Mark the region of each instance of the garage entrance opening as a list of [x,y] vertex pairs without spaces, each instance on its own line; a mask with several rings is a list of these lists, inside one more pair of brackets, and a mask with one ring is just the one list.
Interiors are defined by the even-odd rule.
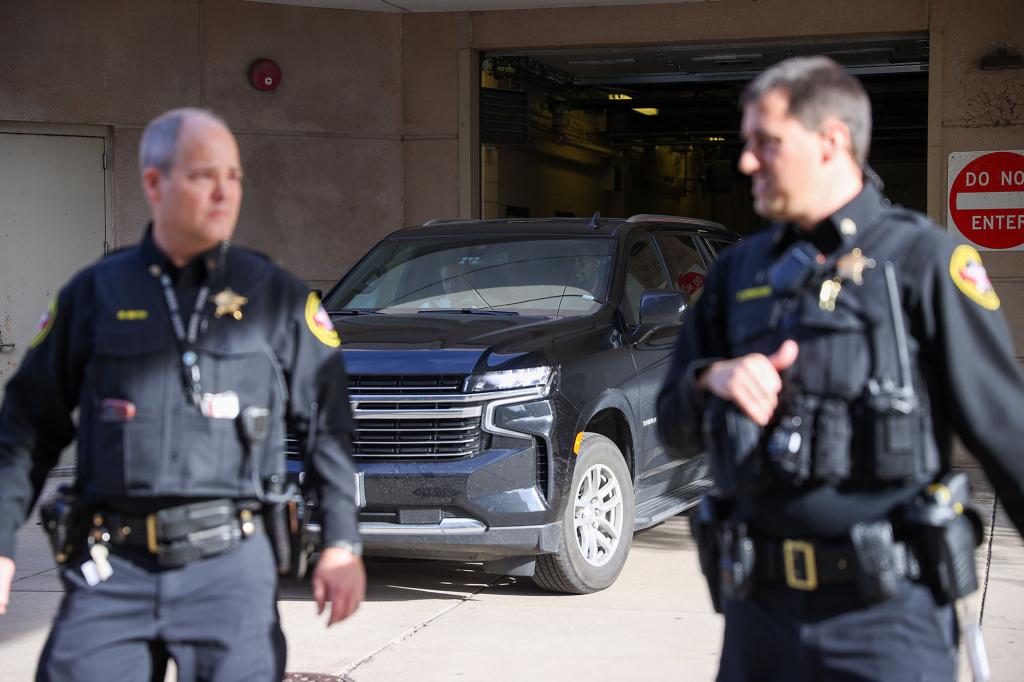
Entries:
[[606,215],[627,216],[638,213],[663,213],[715,220],[745,234],[763,225],[751,208],[748,179],[735,170],[740,151],[738,98],[746,83],[769,66],[793,55],[826,54],[860,77],[872,99],[874,119],[870,164],[886,184],[885,193],[895,202],[920,211],[926,210],[928,35],[908,35],[851,40],[695,45],[648,48],[503,51],[482,55],[480,112],[482,208],[484,218]]

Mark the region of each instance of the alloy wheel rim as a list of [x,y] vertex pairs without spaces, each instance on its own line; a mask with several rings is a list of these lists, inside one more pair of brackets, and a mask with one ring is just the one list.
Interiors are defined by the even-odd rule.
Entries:
[[623,498],[621,486],[611,469],[600,463],[589,468],[581,479],[574,496],[574,518],[575,534],[578,546],[585,561],[595,567],[603,566],[614,556],[621,538],[623,519]]

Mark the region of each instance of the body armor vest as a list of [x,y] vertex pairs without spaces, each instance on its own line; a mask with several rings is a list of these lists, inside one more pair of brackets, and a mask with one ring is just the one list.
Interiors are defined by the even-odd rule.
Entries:
[[[766,273],[770,295],[729,309],[728,332],[733,358],[753,352],[772,354],[786,338],[795,340],[801,348],[796,363],[783,373],[783,389],[775,418],[762,430],[730,403],[713,397],[704,416],[704,433],[713,474],[720,492],[728,496],[769,486],[837,485],[846,482],[862,486],[929,480],[940,469],[940,459],[932,434],[930,408],[920,375],[916,370],[917,343],[908,332],[892,262],[910,235],[876,229],[864,239],[861,249],[837,254],[821,265],[815,259],[816,250],[804,241],[793,245]],[[743,289],[735,297],[742,300]]]

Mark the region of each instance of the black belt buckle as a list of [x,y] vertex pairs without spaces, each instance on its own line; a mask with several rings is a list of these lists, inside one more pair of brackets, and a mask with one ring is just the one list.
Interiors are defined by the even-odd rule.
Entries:
[[804,591],[813,591],[817,589],[818,585],[816,558],[813,544],[806,541],[788,539],[783,541],[783,560],[786,585],[792,589]]

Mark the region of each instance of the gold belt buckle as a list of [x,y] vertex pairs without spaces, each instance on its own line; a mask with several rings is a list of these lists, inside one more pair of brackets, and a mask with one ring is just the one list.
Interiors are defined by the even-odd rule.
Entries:
[[148,514],[146,517],[146,524],[147,546],[148,551],[153,554],[159,554],[159,547],[157,537],[157,520],[155,514]]
[[[810,542],[786,539],[783,543],[783,555],[786,585],[794,590],[812,591],[818,588],[814,547]],[[798,567],[798,559],[802,562],[802,566]]]

